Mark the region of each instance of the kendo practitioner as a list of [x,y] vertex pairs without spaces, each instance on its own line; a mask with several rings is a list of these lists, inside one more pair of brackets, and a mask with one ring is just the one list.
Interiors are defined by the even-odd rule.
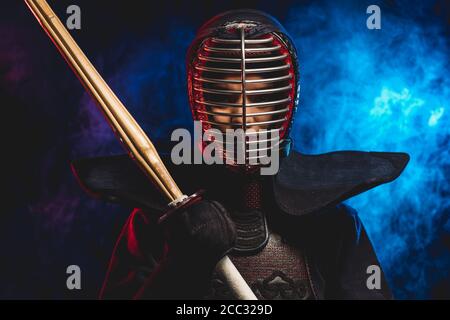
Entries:
[[262,175],[258,161],[250,161],[251,151],[258,151],[258,143],[243,142],[246,153],[244,163],[233,162],[235,158],[225,164],[206,165],[188,164],[174,165],[169,157],[163,161],[181,188],[192,194],[200,190],[205,191],[198,201],[173,212],[163,224],[158,224],[158,218],[168,210],[159,192],[141,173],[137,167],[126,155],[73,161],[72,166],[80,182],[90,193],[107,200],[130,204],[135,207],[125,224],[116,243],[100,295],[100,299],[233,299],[232,293],[214,270],[217,262],[227,254],[259,299],[391,299],[392,295],[382,272],[380,287],[367,286],[368,267],[380,265],[369,238],[356,211],[341,201],[398,178],[410,158],[406,153],[345,151],[314,155],[306,155],[292,150],[290,132],[299,97],[299,69],[297,53],[293,42],[278,21],[269,15],[256,10],[236,10],[219,14],[208,21],[200,28],[187,53],[187,75],[189,99],[194,120],[200,121],[203,130],[214,129],[224,132],[228,129],[242,128],[245,132],[279,130],[279,140],[276,146],[272,143],[272,152],[280,152],[280,167],[275,175]]

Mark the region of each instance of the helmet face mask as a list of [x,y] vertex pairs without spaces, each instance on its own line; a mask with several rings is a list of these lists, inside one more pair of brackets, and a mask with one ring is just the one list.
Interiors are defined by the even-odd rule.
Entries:
[[[262,156],[286,147],[289,141],[288,134],[298,100],[298,70],[295,49],[291,43],[286,42],[287,36],[280,31],[276,20],[259,11],[247,10],[226,12],[210,20],[201,28],[199,34],[189,49],[187,60],[189,98],[194,120],[201,121],[203,132],[213,128],[223,134],[224,143],[229,143],[227,133],[240,129],[243,137],[232,154],[226,153],[225,144],[222,151],[228,163],[238,166],[243,165],[247,167],[262,164],[259,160]],[[237,148],[242,147],[243,163],[239,161]]]

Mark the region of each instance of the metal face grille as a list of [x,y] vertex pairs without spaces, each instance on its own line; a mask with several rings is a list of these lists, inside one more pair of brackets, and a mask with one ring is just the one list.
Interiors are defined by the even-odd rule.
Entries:
[[[245,39],[245,28],[241,27],[234,32],[235,38],[218,38],[214,37],[205,39],[198,48],[197,54],[188,71],[189,92],[194,118],[202,123],[203,130],[216,129],[223,133],[224,143],[231,143],[226,137],[227,129],[242,129],[244,138],[241,142],[246,164],[252,159],[260,159],[260,151],[271,150],[277,147],[270,135],[270,131],[278,131],[280,144],[285,137],[292,117],[296,90],[295,85],[296,81],[294,69],[289,52],[277,34],[268,34],[257,38]],[[237,163],[237,149],[230,160]],[[229,159],[231,154],[223,155]],[[261,136],[265,136],[265,140],[261,140]],[[261,147],[262,142],[267,143]]]

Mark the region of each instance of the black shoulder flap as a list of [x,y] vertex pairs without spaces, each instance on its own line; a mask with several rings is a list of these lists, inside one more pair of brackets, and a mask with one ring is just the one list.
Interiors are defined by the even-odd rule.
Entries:
[[[149,209],[153,212],[162,212],[167,210],[167,201],[156,186],[147,178],[132,159],[128,155],[124,155],[90,158],[76,160],[71,163],[72,170],[82,188],[90,195],[108,201],[115,202],[145,209]],[[178,185],[185,194],[189,195],[203,188],[205,183],[204,179],[210,175],[204,173],[205,167],[197,165],[174,165],[167,155],[162,154],[161,158],[170,173]]]
[[105,200],[158,211],[164,210],[167,205],[157,189],[146,177],[139,169],[135,163],[126,155],[119,155],[117,156],[91,158],[76,160],[71,163],[72,170],[78,181],[85,191],[95,197]]
[[283,211],[293,215],[301,215],[309,213],[330,205],[335,205],[351,197],[366,191],[381,184],[393,181],[399,176],[406,166],[409,160],[409,155],[405,153],[341,151],[317,155],[304,155],[293,151],[281,164],[279,172],[274,178],[274,190],[276,202]]

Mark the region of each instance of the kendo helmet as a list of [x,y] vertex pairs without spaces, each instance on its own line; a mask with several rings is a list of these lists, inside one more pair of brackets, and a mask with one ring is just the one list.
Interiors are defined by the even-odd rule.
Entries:
[[[258,165],[263,148],[280,150],[285,154],[289,152],[291,142],[289,134],[298,103],[299,91],[299,71],[296,48],[285,30],[275,18],[261,11],[244,9],[224,12],[207,21],[199,30],[188,51],[186,60],[187,68],[189,100],[194,120],[200,121],[203,132],[213,129],[222,133],[225,138],[227,129],[242,129],[245,138],[241,140],[245,163],[238,163],[238,151],[231,154],[222,149],[223,157],[228,159],[231,164],[238,166],[243,164],[247,167]],[[274,130],[278,131],[279,138],[275,144],[270,135]],[[266,132],[264,142],[257,133]],[[211,142],[205,141],[203,147]],[[256,139],[251,140],[253,134]]]

